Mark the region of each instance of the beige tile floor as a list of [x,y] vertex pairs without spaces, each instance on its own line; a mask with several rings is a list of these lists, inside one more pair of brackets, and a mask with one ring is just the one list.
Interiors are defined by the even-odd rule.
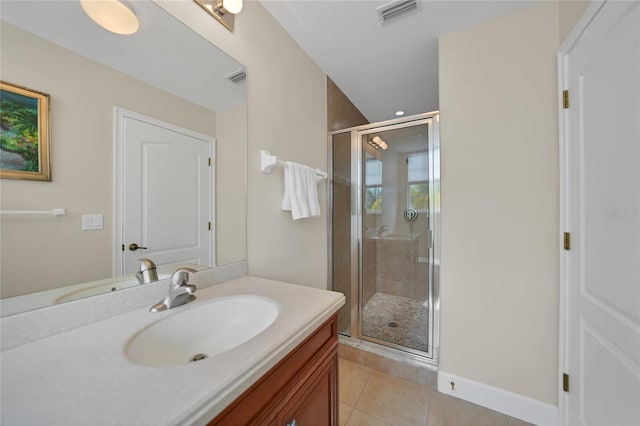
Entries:
[[339,362],[339,426],[526,426],[530,424],[497,412],[439,393],[433,389],[402,379],[381,372],[341,358]]

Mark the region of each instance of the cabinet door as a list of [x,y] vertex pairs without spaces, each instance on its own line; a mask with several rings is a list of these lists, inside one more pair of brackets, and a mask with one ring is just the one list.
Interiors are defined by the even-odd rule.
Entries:
[[308,380],[298,397],[293,399],[283,408],[279,424],[285,426],[337,426],[337,355],[334,355]]
[[296,425],[321,426],[337,426],[338,391],[337,386],[337,350],[338,344],[337,315],[333,315],[309,337],[211,421],[207,426],[283,426],[296,420]]

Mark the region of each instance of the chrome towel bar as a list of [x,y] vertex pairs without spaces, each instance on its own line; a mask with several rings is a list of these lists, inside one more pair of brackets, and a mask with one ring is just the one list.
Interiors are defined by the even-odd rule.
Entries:
[[65,209],[56,208],[51,210],[0,210],[0,214],[4,215],[7,214],[12,214],[33,215],[44,215],[63,216],[67,213]]
[[[273,155],[268,151],[264,150],[261,150],[261,171],[264,173],[271,173],[273,167],[276,166],[286,167],[287,163],[285,161],[279,160],[277,156]],[[316,168],[317,175],[323,179],[327,179],[328,174]]]

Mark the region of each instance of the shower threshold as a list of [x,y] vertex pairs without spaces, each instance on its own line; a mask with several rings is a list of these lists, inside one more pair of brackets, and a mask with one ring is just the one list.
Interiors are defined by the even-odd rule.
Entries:
[[397,349],[344,335],[339,335],[339,357],[382,372],[397,377],[431,388],[436,389],[438,366],[436,362],[423,356]]

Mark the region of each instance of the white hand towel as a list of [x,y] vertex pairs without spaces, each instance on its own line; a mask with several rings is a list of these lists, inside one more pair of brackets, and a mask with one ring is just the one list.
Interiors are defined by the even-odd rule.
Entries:
[[316,171],[309,167],[292,162],[287,162],[284,172],[284,195],[282,205],[283,210],[291,211],[294,220],[320,215],[320,209],[318,199],[317,188]]

